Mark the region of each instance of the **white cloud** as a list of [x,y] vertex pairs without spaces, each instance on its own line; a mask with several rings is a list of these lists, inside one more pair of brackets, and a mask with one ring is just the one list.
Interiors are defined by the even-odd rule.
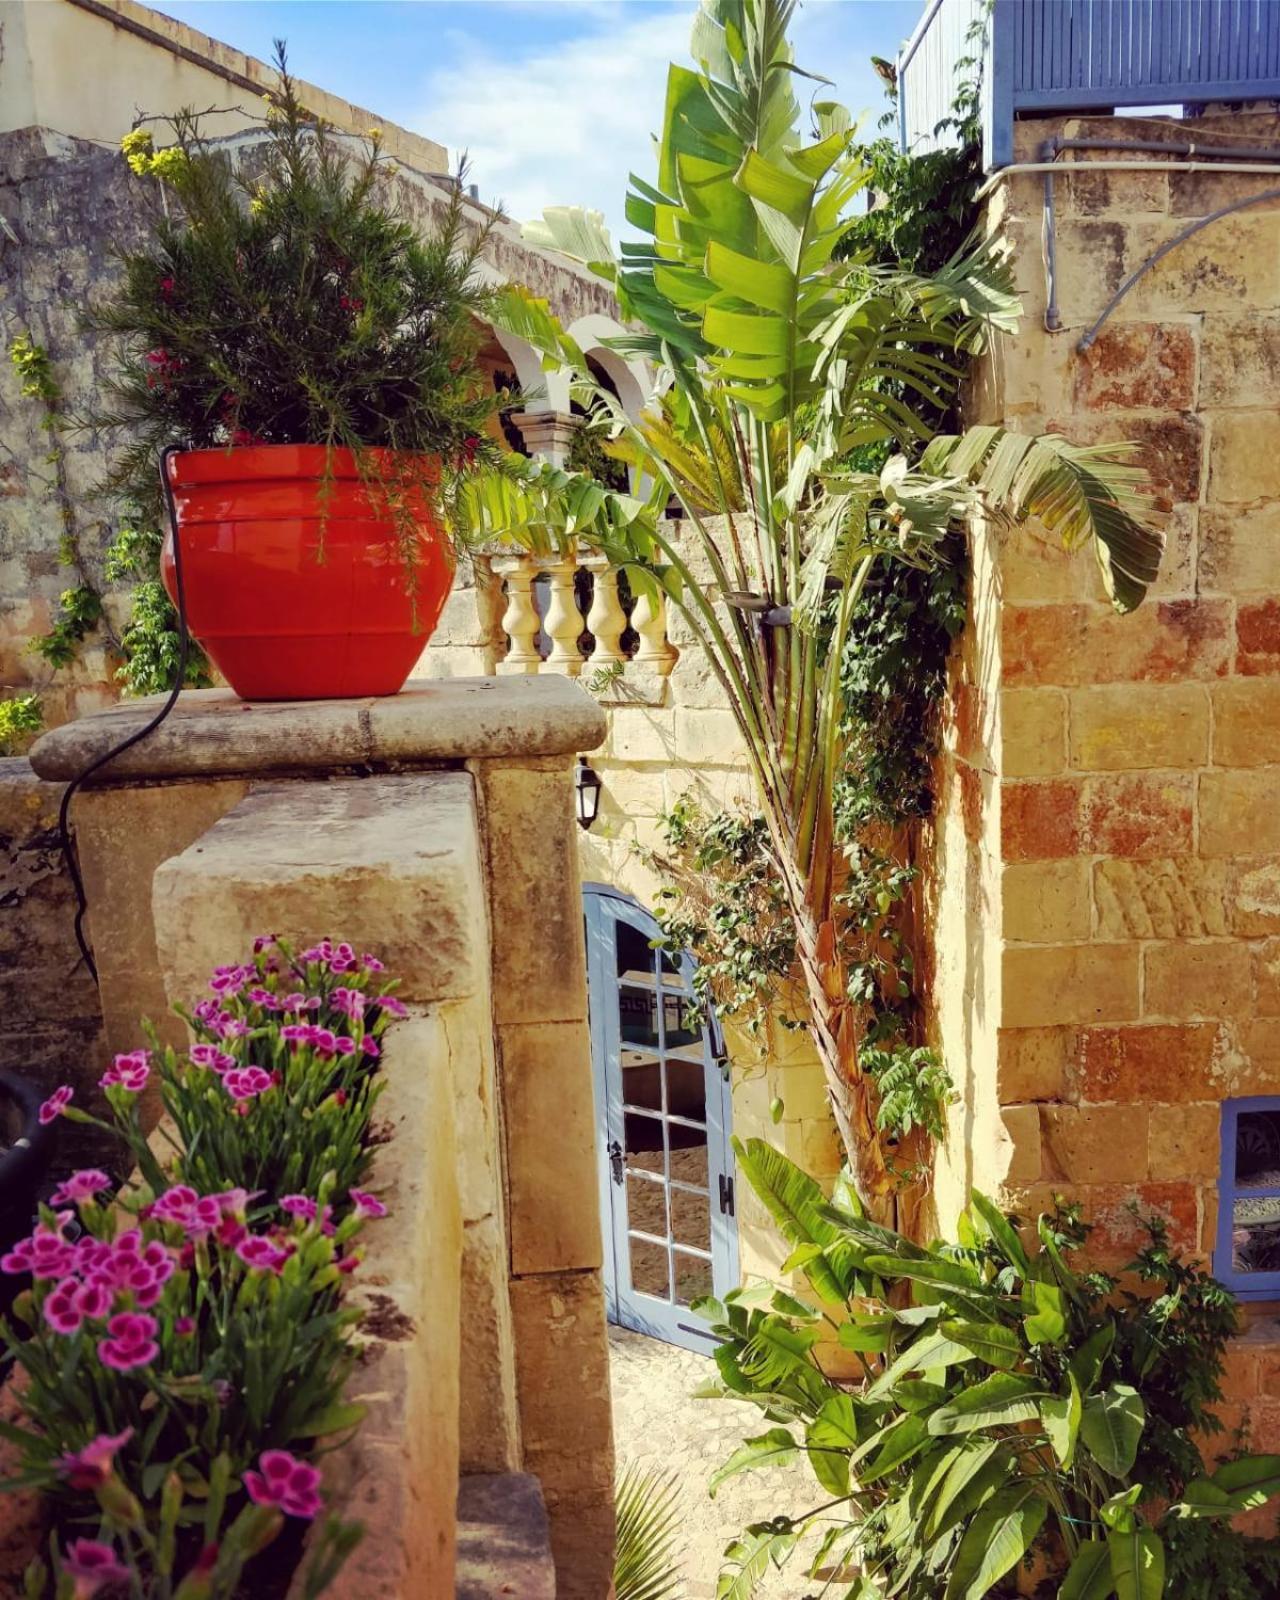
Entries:
[[603,210],[617,238],[629,170],[652,179],[654,168],[650,137],[661,129],[667,62],[687,59],[693,0],[647,4],[591,3],[584,5],[529,8],[555,14],[557,39],[546,42],[502,37],[502,7],[476,7],[478,14],[488,13],[487,38],[472,30],[453,35],[450,64],[433,73],[411,126],[449,146],[453,154],[466,149],[483,200],[500,200],[515,221],[531,220],[549,204],[579,204]]

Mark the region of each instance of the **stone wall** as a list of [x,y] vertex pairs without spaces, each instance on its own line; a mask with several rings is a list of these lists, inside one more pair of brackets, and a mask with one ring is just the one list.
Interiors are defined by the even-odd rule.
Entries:
[[[74,939],[75,898],[63,862],[56,825],[62,785],[40,781],[24,758],[0,759],[0,1019],[0,1063],[30,1079],[47,1093],[64,1082],[76,1085],[79,1104],[91,1103],[106,1062],[101,1010],[96,985],[81,960]],[[86,1152],[86,1131],[66,1122],[61,1128],[58,1161],[73,1164]],[[88,1145],[97,1160],[103,1157],[99,1142],[89,1135]]]
[[[411,1012],[388,1045],[390,1145],[379,1149],[379,1172],[401,1201],[366,1286],[374,1299],[373,1346],[357,1380],[374,1413],[351,1453],[332,1463],[336,1490],[374,1528],[342,1594],[447,1594],[427,1577],[453,1557],[439,1525],[451,1450],[463,1473],[536,1475],[546,1500],[561,1597],[595,1600],[608,1592],[613,1542],[613,1468],[581,914],[570,769],[573,754],[599,743],[604,721],[585,695],[559,678],[417,685],[390,699],[247,706],[225,690],[189,692],[155,734],[110,764],[106,780],[78,794],[73,813],[96,933],[108,1026],[126,1040],[129,1012],[162,1015],[168,1003],[198,995],[212,966],[236,959],[263,928],[306,942],[325,932],[378,952]],[[146,721],[147,709],[126,705],[45,734],[32,751],[37,770],[60,781]]]
[[[990,221],[1012,238],[1026,313],[1018,336],[999,345],[976,376],[969,416],[1085,442],[1134,439],[1169,510],[1164,570],[1145,604],[1127,619],[1110,611],[1089,554],[1067,555],[1033,532],[1008,539],[977,530],[970,627],[956,663],[933,864],[934,1022],[949,1062],[962,1070],[962,1095],[939,1166],[938,1210],[945,1226],[972,1182],[1033,1212],[1061,1191],[1083,1200],[1101,1260],[1122,1261],[1134,1240],[1130,1200],[1168,1217],[1176,1245],[1208,1256],[1216,1239],[1220,1101],[1231,1096],[1280,1091],[1280,771],[1280,604],[1280,422],[1274,404],[1280,364],[1280,213],[1274,200],[1211,224],[1177,246],[1124,298],[1086,355],[1075,346],[1124,278],[1189,222],[1270,183],[1266,176],[1091,171],[1085,155],[1055,179],[1061,332],[1047,334],[1040,246],[1042,178],[1010,176],[990,201]],[[1019,160],[1049,137],[1184,138],[1186,125],[1152,120],[1019,123]],[[1275,145],[1277,118],[1240,115],[1197,121],[1196,141]]]
[[[51,463],[44,405],[23,396],[7,350],[23,334],[47,350],[66,413],[84,416],[101,408],[110,362],[107,343],[80,330],[80,309],[108,294],[118,272],[115,252],[143,244],[155,185],[132,177],[117,147],[140,105],[149,114],[171,114],[185,106],[253,105],[237,74],[264,88],[271,82],[270,68],[128,0],[110,0],[117,22],[73,0],[24,5],[0,0],[0,452],[0,697],[38,689],[49,727],[91,712],[118,698],[119,637],[128,619],[129,597],[105,582],[102,557],[118,527],[122,509],[95,494],[116,442],[86,431],[62,432],[66,482],[60,486]],[[568,260],[525,245],[515,224],[498,222],[487,249],[484,270],[494,281],[519,280],[546,298],[567,324],[615,310],[607,285]],[[57,615],[59,595],[81,579],[58,559],[65,517],[83,552],[85,576],[107,596],[107,623],[90,637],[72,665],[55,673],[28,649]],[[399,165],[391,188],[397,208],[424,231],[443,202],[447,157],[442,145],[384,123],[384,145]],[[378,116],[304,85],[309,99],[341,129],[362,133]],[[246,119],[218,117],[211,128],[234,151],[250,150],[257,136]],[[78,95],[69,88],[85,63],[93,63],[91,88]]]

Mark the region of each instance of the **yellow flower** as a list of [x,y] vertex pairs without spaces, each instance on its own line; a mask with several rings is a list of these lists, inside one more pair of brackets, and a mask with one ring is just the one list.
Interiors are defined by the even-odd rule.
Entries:
[[124,136],[121,141],[121,149],[132,172],[139,176],[145,176],[150,169],[151,153],[153,142],[152,134],[148,130],[136,128]]
[[178,179],[185,173],[187,165],[187,156],[180,146],[173,146],[155,153],[150,160],[150,171],[153,176],[172,182]]
[[366,130],[366,137],[372,141],[377,142],[381,140],[383,136],[383,131],[379,126]]

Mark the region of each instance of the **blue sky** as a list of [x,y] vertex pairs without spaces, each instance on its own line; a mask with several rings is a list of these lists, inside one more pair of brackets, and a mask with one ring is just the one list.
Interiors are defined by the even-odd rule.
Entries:
[[[482,199],[502,202],[516,220],[528,220],[548,204],[582,204],[599,208],[616,228],[629,170],[651,175],[650,137],[660,122],[667,62],[685,59],[694,0],[166,0],[156,8],[254,56],[269,57],[275,35],[288,39],[291,64],[300,76],[457,151],[467,148]],[[881,87],[867,60],[872,53],[892,59],[923,10],[923,0],[807,0],[794,27],[797,63],[834,80],[836,97],[874,123],[885,107]]]

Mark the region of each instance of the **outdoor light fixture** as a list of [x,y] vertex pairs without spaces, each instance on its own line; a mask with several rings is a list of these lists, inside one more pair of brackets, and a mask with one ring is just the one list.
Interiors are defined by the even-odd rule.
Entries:
[[579,824],[584,830],[589,830],[597,818],[602,781],[583,755],[579,755],[574,777],[576,811]]

